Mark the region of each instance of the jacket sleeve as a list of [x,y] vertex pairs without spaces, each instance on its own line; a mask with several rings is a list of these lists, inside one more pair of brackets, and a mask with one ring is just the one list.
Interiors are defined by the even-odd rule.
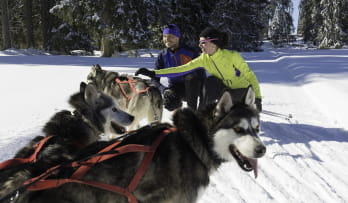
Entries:
[[[159,52],[161,53],[159,54],[155,63],[155,68],[153,69],[157,70],[165,68],[164,67],[163,57],[162,56],[163,52]],[[155,84],[160,82],[160,78],[153,78],[152,81],[156,83]]]
[[164,64],[162,54],[164,53],[160,52],[155,63],[155,70],[163,69],[164,68]]
[[240,68],[244,78],[250,83],[253,88],[253,89],[255,93],[255,97],[261,99],[261,93],[258,80],[255,74],[254,73],[250,68],[246,62],[239,53],[236,53],[236,58],[237,64],[236,62],[237,68]]
[[198,69],[202,69],[202,67],[204,67],[202,55],[201,56],[196,58],[188,63],[180,66],[169,68],[162,69],[158,70],[154,70],[156,75],[156,77],[175,77],[187,74],[194,71]]

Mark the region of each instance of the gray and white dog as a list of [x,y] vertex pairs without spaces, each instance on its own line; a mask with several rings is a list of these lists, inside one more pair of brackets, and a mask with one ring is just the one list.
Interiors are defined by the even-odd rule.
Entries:
[[[173,120],[176,130],[164,136],[155,153],[144,175],[134,190],[130,191],[137,201],[143,203],[192,203],[197,201],[200,193],[209,183],[209,177],[223,162],[236,161],[243,171],[253,171],[257,176],[257,159],[265,154],[266,148],[258,136],[260,126],[259,113],[255,108],[253,92],[251,88],[244,103],[234,103],[229,93],[225,92],[217,104],[213,104],[200,113],[187,108],[178,110],[173,114]],[[108,203],[115,202],[119,203],[132,202],[122,195],[83,184],[67,183],[55,188],[46,190],[24,193],[18,197],[18,202],[53,203],[92,203],[99,202]],[[123,188],[127,188],[144,157],[144,152],[133,152],[120,155],[94,165],[81,179],[85,181],[95,181]],[[170,124],[157,124],[140,128],[122,140],[120,146],[131,144],[151,145]],[[113,143],[114,141],[100,142],[91,145],[82,153],[80,158],[91,156]],[[61,173],[53,178],[64,178],[72,168],[61,169]]]
[[163,103],[161,94],[157,87],[151,84],[151,81],[137,77],[125,74],[121,75],[117,72],[110,71],[104,70],[98,64],[92,66],[91,71],[87,77],[87,81],[96,85],[98,89],[109,95],[113,96],[118,102],[121,109],[129,113],[135,117],[133,124],[129,126],[129,130],[134,130],[140,127],[139,122],[144,119],[147,119],[147,123],[157,122],[161,121],[162,117],[163,107]]
[[36,159],[28,163],[16,164],[12,164],[0,170],[0,199],[23,184],[27,180],[39,175],[48,169],[58,164],[73,160],[80,151],[92,143],[100,139],[100,134],[107,132],[111,132],[120,133],[125,131],[124,125],[129,125],[133,121],[134,117],[125,112],[121,111],[116,104],[113,98],[97,90],[95,86],[90,84],[80,83],[80,91],[74,94],[70,97],[69,102],[74,109],[74,111],[63,110],[55,114],[45,125],[43,129],[45,136],[37,136],[29,143],[24,147],[18,151],[14,158],[19,159],[24,159],[29,157],[33,154],[37,144],[45,138],[50,137],[45,143],[37,155]]

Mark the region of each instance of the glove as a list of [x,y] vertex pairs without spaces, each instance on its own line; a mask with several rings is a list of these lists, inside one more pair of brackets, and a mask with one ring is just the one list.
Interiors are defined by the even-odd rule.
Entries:
[[155,78],[155,72],[153,71],[151,71],[146,68],[142,68],[138,69],[135,73],[135,76],[139,75],[139,74],[147,76],[151,78]]
[[263,111],[262,110],[262,102],[261,98],[256,98],[255,101],[256,107],[259,112]]

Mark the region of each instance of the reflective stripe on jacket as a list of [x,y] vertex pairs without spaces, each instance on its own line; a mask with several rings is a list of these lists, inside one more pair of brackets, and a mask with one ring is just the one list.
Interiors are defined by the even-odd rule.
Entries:
[[[158,70],[160,69],[164,69],[179,66],[187,63],[191,61],[192,59],[197,57],[198,55],[197,53],[187,48],[183,47],[180,48],[174,52],[171,51],[166,48],[160,53],[156,62],[156,67],[154,68]],[[179,75],[181,76],[174,76],[169,78],[169,87],[170,87],[176,83],[181,83],[184,81],[183,76]]]
[[220,49],[211,56],[207,54],[203,53],[197,58],[186,64],[180,66],[158,70],[155,70],[156,76],[161,77],[170,77],[182,75],[185,73],[190,72],[198,68],[203,68],[210,74],[222,80],[224,84],[228,87],[232,89],[242,88],[246,88],[251,85],[256,94],[256,98],[261,98],[261,94],[259,84],[256,76],[244,60],[237,51],[232,51],[225,49]]

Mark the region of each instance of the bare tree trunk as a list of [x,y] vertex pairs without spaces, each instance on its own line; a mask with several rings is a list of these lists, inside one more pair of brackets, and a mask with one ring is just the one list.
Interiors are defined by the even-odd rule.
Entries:
[[114,47],[114,45],[111,39],[107,36],[103,36],[101,42],[101,49],[102,57],[111,57],[114,51],[113,45]]
[[26,29],[27,47],[28,48],[34,47],[34,41],[33,28],[32,11],[32,0],[24,0],[24,21]]
[[43,48],[44,50],[48,50],[49,35],[50,23],[50,17],[49,10],[50,0],[40,0],[41,6],[41,16],[42,28],[41,26],[42,31],[43,43]]
[[8,6],[8,0],[1,0],[1,4],[2,22],[2,27],[3,45],[3,49],[7,49],[12,47],[12,45],[10,33],[10,25],[9,21]]
[[107,0],[103,5],[103,10],[102,15],[101,17],[108,27],[103,30],[101,41],[101,48],[102,56],[105,57],[111,57],[114,51],[114,43],[112,39],[112,31],[109,26],[111,26],[112,12],[112,7],[113,3],[112,0]]

